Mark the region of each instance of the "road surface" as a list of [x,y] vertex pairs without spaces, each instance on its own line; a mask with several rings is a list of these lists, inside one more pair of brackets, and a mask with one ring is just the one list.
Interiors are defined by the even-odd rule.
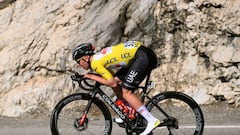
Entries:
[[[205,106],[201,106],[202,109],[204,114],[205,120],[205,126],[204,135],[239,135],[240,133],[240,107],[236,108],[228,105],[224,103],[220,103],[217,105]],[[51,135],[50,130],[49,121],[49,117],[44,117],[38,118],[30,117],[12,118],[4,117],[0,117],[0,135]],[[115,135],[120,135],[125,134],[125,130],[121,128],[120,128],[115,124],[113,124],[113,130],[112,134]]]

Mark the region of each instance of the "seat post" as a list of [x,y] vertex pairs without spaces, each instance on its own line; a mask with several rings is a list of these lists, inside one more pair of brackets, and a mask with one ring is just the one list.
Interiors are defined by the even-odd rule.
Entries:
[[149,81],[151,74],[152,70],[158,67],[160,64],[158,64],[153,67],[149,69],[151,70],[148,71],[146,80],[144,90],[143,89],[144,93],[145,93],[147,89]]
[[145,83],[145,85],[143,91],[145,94],[148,86],[148,85],[151,74],[152,69],[151,68],[148,72],[147,77]]

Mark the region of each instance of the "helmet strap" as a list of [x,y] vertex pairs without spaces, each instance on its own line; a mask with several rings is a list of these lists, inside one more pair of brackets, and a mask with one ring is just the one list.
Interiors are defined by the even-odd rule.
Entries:
[[91,62],[90,64],[91,55],[87,55],[90,57],[86,60],[84,57],[82,60],[87,63],[88,63],[88,64],[90,68]]
[[91,67],[91,62],[90,64],[91,55],[89,55],[88,61],[85,61],[88,63],[89,67],[90,69]]

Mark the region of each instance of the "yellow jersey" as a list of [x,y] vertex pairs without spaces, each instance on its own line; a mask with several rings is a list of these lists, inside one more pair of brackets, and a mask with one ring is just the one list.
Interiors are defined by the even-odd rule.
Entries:
[[93,57],[91,61],[91,69],[100,75],[104,78],[109,80],[110,79],[114,77],[113,72],[111,69],[119,67],[128,67],[135,56],[135,54],[138,49],[141,45],[141,42],[137,41],[129,41],[127,42],[118,44],[114,46],[108,47],[103,49],[99,52],[93,55]]

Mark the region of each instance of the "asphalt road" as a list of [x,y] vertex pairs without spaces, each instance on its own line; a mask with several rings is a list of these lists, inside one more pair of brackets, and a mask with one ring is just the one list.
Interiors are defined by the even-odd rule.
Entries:
[[[240,133],[240,107],[236,108],[228,105],[224,103],[220,103],[217,105],[205,106],[201,106],[202,109],[204,114],[205,120],[205,124],[204,135],[239,135]],[[0,135],[51,135],[50,131],[49,118],[50,117],[41,117],[39,118],[31,117],[11,118],[5,117],[0,117]],[[112,134],[115,135],[120,135],[125,134],[125,129],[119,128],[117,124],[113,124],[113,130]]]

